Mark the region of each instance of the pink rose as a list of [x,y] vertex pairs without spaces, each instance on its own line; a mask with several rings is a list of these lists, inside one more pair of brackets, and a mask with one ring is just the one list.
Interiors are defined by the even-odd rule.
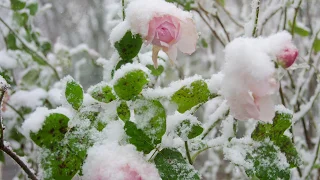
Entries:
[[287,44],[280,53],[280,54],[277,55],[277,58],[279,63],[282,67],[287,68],[291,66],[295,61],[298,55],[298,49],[291,43],[289,44]]
[[198,37],[195,24],[192,19],[192,14],[188,12],[182,10],[178,8],[173,4],[167,2],[163,0],[136,0],[129,3],[126,10],[127,15],[125,21],[127,21],[130,26],[131,31],[134,33],[139,34],[146,40],[148,44],[153,44],[153,53],[152,57],[155,67],[157,67],[157,59],[158,53],[161,49],[167,54],[171,62],[175,61],[177,56],[177,52],[178,48],[181,52],[191,55],[196,49],[196,44]]
[[162,49],[168,56],[171,62],[175,61],[177,56],[177,49],[184,53],[191,55],[195,51],[197,39],[198,37],[194,22],[190,19],[188,19],[184,22],[173,16],[165,15],[161,17],[155,17],[149,22],[149,26],[148,35],[145,39],[153,44],[153,61],[156,68],[157,66],[157,58],[158,52]]
[[228,103],[230,107],[231,114],[238,120],[246,120],[252,118],[260,120],[267,122],[271,122],[275,114],[274,109],[273,95],[278,89],[278,84],[275,79],[271,78],[265,80],[258,83],[254,82],[248,85],[249,90],[247,91],[239,92],[227,97]]

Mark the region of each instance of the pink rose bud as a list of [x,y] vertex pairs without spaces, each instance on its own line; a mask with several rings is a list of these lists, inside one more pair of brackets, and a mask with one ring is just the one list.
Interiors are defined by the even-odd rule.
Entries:
[[292,44],[288,44],[277,56],[277,58],[279,63],[282,67],[287,68],[291,66],[295,61],[298,55],[298,49]]

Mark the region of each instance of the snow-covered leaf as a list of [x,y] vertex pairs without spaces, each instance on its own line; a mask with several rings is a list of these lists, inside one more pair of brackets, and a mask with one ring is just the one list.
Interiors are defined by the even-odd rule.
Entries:
[[247,169],[246,172],[250,177],[256,177],[262,180],[278,179],[289,180],[290,178],[290,169],[283,163],[281,158],[279,158],[278,152],[274,146],[267,144],[262,144],[262,145],[258,147],[252,152],[247,155],[247,160],[252,161],[253,165],[253,169]]
[[126,102],[124,100],[117,108],[117,113],[119,118],[125,122],[129,120],[130,118],[130,110]]
[[92,91],[90,91],[91,96],[95,99],[101,102],[108,103],[116,99],[116,96],[113,94],[112,89],[111,87],[107,85],[101,86],[97,85],[99,86],[94,87]]
[[192,166],[187,163],[186,159],[184,159],[180,152],[175,149],[171,149],[165,148],[167,149],[162,149],[156,156],[154,160],[154,161],[162,179],[165,180],[200,180],[199,174],[198,173]]
[[64,138],[66,131],[67,133],[69,119],[68,117],[62,114],[57,113],[53,113],[46,117],[46,118],[43,125],[40,130],[36,133],[32,132],[30,132],[30,136],[31,138],[38,146],[43,147],[50,149],[54,149],[57,144],[60,141]]
[[165,110],[163,106],[159,101],[155,100],[137,100],[134,104],[134,111],[135,117],[138,127],[140,126],[144,133],[151,138],[153,143],[158,145],[161,141],[163,135],[165,134],[166,130],[166,114]]
[[291,126],[291,123],[292,115],[287,113],[281,113],[277,112],[276,115],[273,120],[273,124],[264,123],[266,124],[259,123],[256,128],[253,132],[251,136],[253,140],[259,141],[263,141],[267,138],[271,138],[270,139],[274,144],[280,148],[281,152],[282,152],[286,155],[288,162],[289,163],[291,167],[295,167],[299,165],[300,161],[300,159],[297,151],[293,143],[292,143],[290,138],[282,134]]
[[132,31],[128,31],[120,41],[114,43],[116,44],[114,45],[118,52],[120,56],[123,60],[128,61],[135,57],[139,52],[143,42],[140,36],[141,35],[134,35],[130,32]]
[[184,139],[186,136],[188,139],[192,139],[198,136],[203,132],[203,128],[201,126],[200,122],[196,123],[192,123],[189,119],[188,119],[181,121],[181,122],[177,127],[176,131],[178,135]]
[[158,66],[156,70],[155,67],[152,65],[149,64],[145,66],[147,67],[147,68],[151,70],[151,74],[155,76],[160,76],[163,71],[164,71],[164,67],[161,65]]
[[130,121],[127,121],[125,124],[124,128],[127,135],[129,136],[128,141],[135,146],[136,146],[137,150],[140,151],[144,152],[146,154],[150,153],[154,148],[155,150],[155,146],[152,142],[151,138],[148,137],[144,132],[144,131],[138,128],[137,128],[136,124]]
[[22,0],[10,0],[11,4],[11,9],[15,11],[20,10],[24,8],[26,4],[26,2]]
[[124,100],[129,100],[133,99],[141,92],[143,88],[148,82],[147,78],[147,74],[144,71],[140,70],[135,70],[130,72],[129,72],[119,79],[117,81],[114,86],[114,90],[119,97]]
[[66,85],[65,96],[69,104],[76,110],[78,110],[82,104],[83,100],[83,90],[81,86],[76,82],[73,80],[69,81],[68,81]]
[[181,88],[181,89],[174,93],[171,99],[174,102],[178,105],[178,112],[183,113],[195,106],[202,103],[206,102],[210,97],[211,95],[207,85],[203,80],[198,80],[191,83],[190,87],[185,86]]
[[49,153],[45,153],[45,154],[41,156],[41,163],[42,167],[44,170],[44,179],[47,180],[57,179],[66,180],[71,180],[74,176],[81,168],[83,161],[84,157],[79,156],[79,155],[76,148],[69,147],[65,147],[57,146],[55,151]]

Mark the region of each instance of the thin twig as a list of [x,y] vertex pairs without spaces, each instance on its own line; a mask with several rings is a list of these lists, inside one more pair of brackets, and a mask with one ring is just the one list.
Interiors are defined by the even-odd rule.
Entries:
[[5,86],[1,88],[0,105],[0,126],[1,134],[0,145],[0,149],[12,158],[24,171],[28,176],[29,178],[33,180],[37,180],[37,178],[35,175],[25,163],[20,159],[18,155],[17,155],[9,148],[4,144],[4,129],[2,115],[2,109],[1,111],[4,96],[7,89],[7,87]]
[[295,7],[295,11],[294,18],[292,24],[291,33],[293,39],[294,36],[294,30],[296,22],[297,15],[301,4],[302,2],[302,0],[300,0],[297,7]]
[[256,37],[257,26],[259,17],[260,5],[260,0],[258,0],[256,10],[255,22],[254,27],[252,34],[252,37]]

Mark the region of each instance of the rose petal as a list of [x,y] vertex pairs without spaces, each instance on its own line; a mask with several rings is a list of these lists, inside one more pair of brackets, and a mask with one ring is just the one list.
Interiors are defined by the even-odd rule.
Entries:
[[257,104],[259,105],[260,109],[260,113],[259,120],[267,122],[272,122],[273,119],[275,115],[274,103],[272,99],[272,96],[264,96],[255,99]]
[[178,49],[182,52],[188,54],[192,54],[196,49],[196,45],[198,37],[194,22],[193,23],[192,19],[189,19],[185,22],[183,22],[180,24],[181,28],[180,37],[178,43]]
[[166,50],[163,51],[168,55],[168,56],[171,63],[175,62],[177,57],[177,49],[176,45],[174,45],[172,46]]

